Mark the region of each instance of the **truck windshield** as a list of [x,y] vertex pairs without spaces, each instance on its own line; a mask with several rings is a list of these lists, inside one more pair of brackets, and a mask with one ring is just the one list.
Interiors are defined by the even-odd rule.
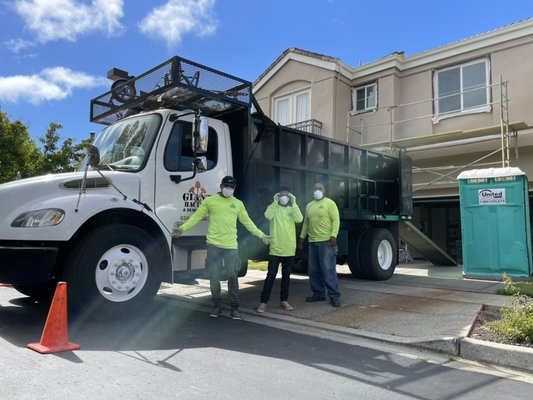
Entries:
[[[97,137],[94,144],[100,150],[100,161],[99,168],[105,168],[113,170],[129,171],[134,172],[143,168],[153,144],[161,122],[161,117],[158,113],[157,114],[144,115],[120,121],[104,129]],[[86,161],[80,166],[84,169]]]

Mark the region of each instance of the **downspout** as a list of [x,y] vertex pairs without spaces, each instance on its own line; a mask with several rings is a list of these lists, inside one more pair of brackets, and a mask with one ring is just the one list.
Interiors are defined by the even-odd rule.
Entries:
[[337,139],[336,135],[337,119],[337,91],[339,75],[340,75],[339,70],[339,66],[340,65],[336,64],[336,74],[334,82],[334,102],[333,123],[333,133],[332,137],[333,139]]

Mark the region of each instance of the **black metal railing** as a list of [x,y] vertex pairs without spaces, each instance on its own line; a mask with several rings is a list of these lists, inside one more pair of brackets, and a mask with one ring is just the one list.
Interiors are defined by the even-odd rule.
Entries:
[[288,127],[299,130],[318,135],[322,135],[322,122],[319,121],[314,119],[310,119],[310,120],[301,121],[299,122],[287,125],[287,127]]

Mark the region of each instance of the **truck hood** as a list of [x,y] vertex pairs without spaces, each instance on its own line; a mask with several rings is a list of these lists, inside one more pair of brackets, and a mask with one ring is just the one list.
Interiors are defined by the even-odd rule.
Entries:
[[[72,214],[77,207],[83,176],[83,172],[75,172],[42,176],[24,179],[2,184],[0,186],[0,231],[7,227],[17,216],[24,212],[49,208],[61,208],[68,214]],[[79,207],[82,213],[78,213],[80,218],[84,213],[84,209],[89,207],[93,209],[103,207],[105,201],[115,201],[123,198],[120,193],[96,171],[92,171],[87,174],[85,193],[81,197]],[[104,175],[129,198],[140,200],[140,181],[138,176],[134,174],[115,171],[105,171]]]
[[[62,193],[67,196],[73,193],[79,193],[83,179],[83,172],[66,173],[46,175],[18,180],[6,183],[0,185],[0,198],[2,206],[10,201],[14,204],[20,204],[24,202],[28,199],[55,197]],[[113,183],[116,186],[126,195],[139,199],[140,193],[140,183],[139,179],[135,174],[112,171],[104,171],[105,179],[95,171],[90,171],[87,175],[85,191],[88,194],[95,191],[102,192],[113,192],[120,196],[118,192],[107,180]]]

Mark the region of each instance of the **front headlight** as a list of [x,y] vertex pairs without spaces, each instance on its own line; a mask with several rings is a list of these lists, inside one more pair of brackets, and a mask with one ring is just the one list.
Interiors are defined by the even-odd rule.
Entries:
[[59,224],[63,219],[65,214],[63,210],[55,208],[45,209],[31,211],[20,214],[11,224],[11,227],[46,227],[55,226]]

